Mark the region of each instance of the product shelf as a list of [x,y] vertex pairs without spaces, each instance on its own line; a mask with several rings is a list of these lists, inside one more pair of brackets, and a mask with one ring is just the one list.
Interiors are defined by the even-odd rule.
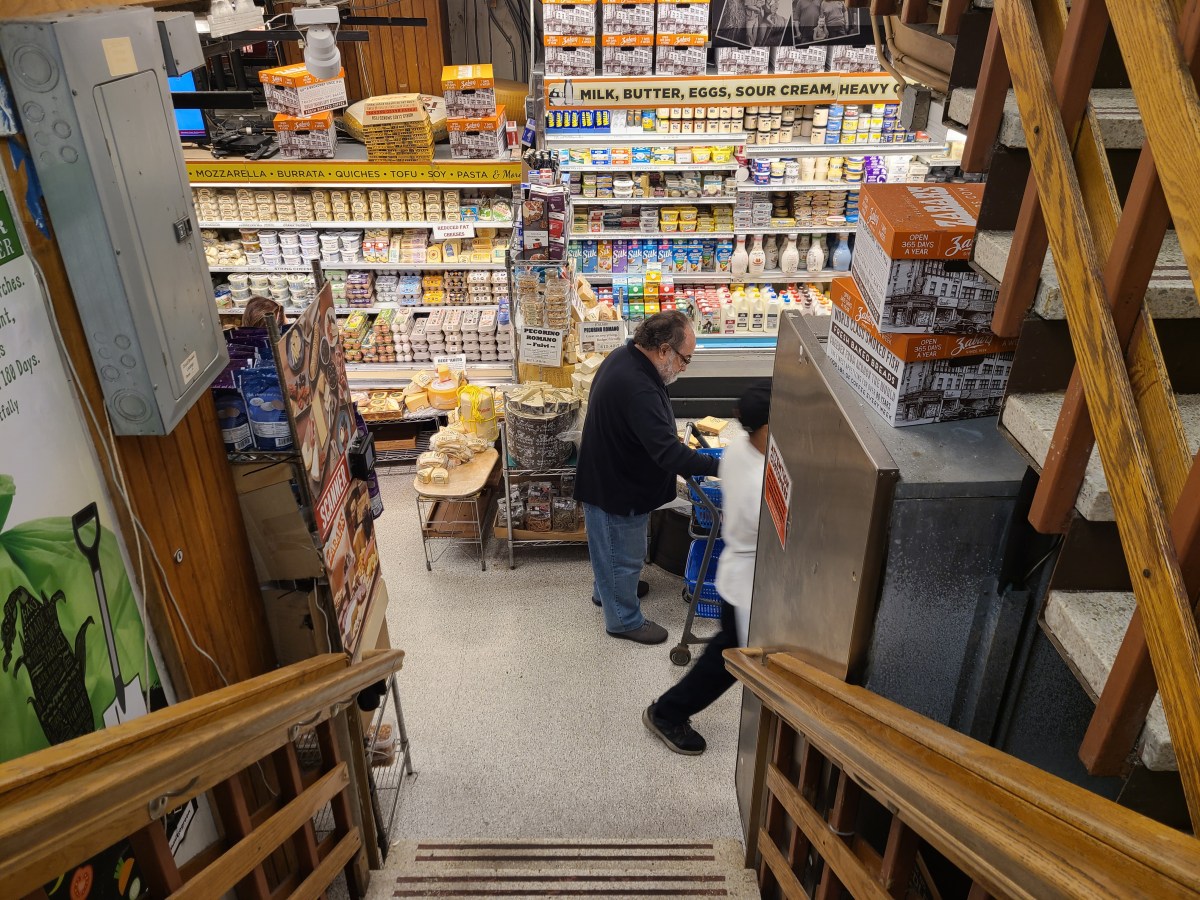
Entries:
[[[344,271],[377,270],[406,272],[417,271],[502,271],[506,268],[504,263],[475,263],[471,262],[455,263],[388,263],[356,262],[354,263],[342,263],[321,267],[327,271]],[[296,274],[311,274],[312,270],[310,266],[283,266],[271,267],[259,265],[247,266],[209,266],[209,272],[214,273]]]
[[817,226],[795,226],[779,225],[762,228],[750,228],[739,230],[739,234],[751,235],[794,234],[826,234],[844,232],[853,233],[857,227],[857,223],[847,223],[842,226],[831,225]]
[[[744,284],[798,282],[805,283],[830,282],[835,278],[849,273],[827,270],[812,272],[802,270],[794,274],[785,274],[778,270],[767,271],[757,275],[746,274],[736,277],[729,272],[678,273],[672,272],[662,272],[663,280],[678,284],[722,284],[739,283]],[[606,273],[581,273],[590,282],[596,284],[608,284],[613,282],[615,278],[635,279],[644,278],[646,273]]]
[[[397,309],[419,311],[431,311],[439,309],[481,310],[495,310],[499,308],[499,304],[477,305],[460,305],[454,304],[420,305],[389,304],[385,305],[355,306],[334,306],[334,312],[339,315],[348,315],[358,311],[367,314],[377,314],[385,309]],[[246,307],[229,307],[217,309],[220,315],[243,315]],[[297,316],[303,312],[304,308],[292,306],[284,306],[284,313],[288,316]]]
[[[347,380],[354,389],[385,389],[403,387],[411,381],[412,374],[423,369],[428,370],[433,367],[432,361],[407,363],[402,362],[388,363],[346,363]],[[472,384],[503,384],[514,380],[512,362],[467,362],[466,373]]]
[[311,221],[307,222],[287,221],[257,221],[211,220],[198,222],[201,229],[244,229],[293,230],[312,229],[341,230],[361,230],[369,228],[390,228],[424,230],[431,230],[437,227],[451,225],[471,225],[477,228],[489,228],[504,229],[511,228],[514,224],[512,219],[502,220],[443,221],[418,220],[414,221],[402,220],[332,221]]
[[606,173],[616,172],[621,173],[632,171],[639,172],[707,172],[736,171],[741,165],[735,160],[727,163],[660,164],[654,163],[589,164],[569,163],[560,164],[560,170],[565,172]]
[[808,191],[819,192],[834,192],[857,191],[863,186],[859,183],[834,183],[825,181],[804,183],[759,185],[743,182],[738,183],[737,188],[738,192],[759,192],[763,193]]
[[901,155],[917,156],[932,153],[945,153],[949,146],[945,144],[934,144],[927,142],[911,142],[907,143],[863,144],[782,144],[750,145],[744,146],[744,155],[749,158],[776,157],[826,156],[831,157]]
[[[587,539],[585,530],[581,526],[578,532],[570,533],[546,532],[544,537],[518,537],[517,532],[524,534],[535,534],[513,528],[510,519],[504,526],[499,523],[500,511],[498,507],[492,519],[492,533],[507,543],[510,569],[515,568],[515,557],[514,552],[516,548],[547,548],[565,546],[586,546]],[[508,451],[506,425],[502,424],[500,429],[501,453],[504,498],[511,497],[512,479],[559,478],[565,475],[573,475],[576,471],[576,454],[564,466],[537,469],[519,467]]]
[[724,196],[692,197],[636,197],[628,198],[604,197],[589,198],[572,196],[572,206],[619,206],[623,205],[636,206],[706,205],[733,205],[737,203],[737,196]]
[[598,239],[669,239],[676,238],[699,239],[719,239],[736,237],[733,231],[709,232],[647,232],[632,230],[619,230],[617,231],[587,232],[571,232],[568,239],[573,241]]
[[590,148],[598,146],[663,146],[667,145],[688,147],[723,146],[736,146],[744,144],[747,138],[747,132],[737,132],[726,134],[668,134],[631,132],[633,133],[589,133],[559,134],[547,133],[545,138],[546,146],[552,148]]

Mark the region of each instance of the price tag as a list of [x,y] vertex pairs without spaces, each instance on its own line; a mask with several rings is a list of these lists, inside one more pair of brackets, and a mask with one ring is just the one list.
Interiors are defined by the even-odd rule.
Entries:
[[556,366],[562,365],[562,353],[565,331],[558,330],[527,327],[522,331],[520,345],[520,361],[531,365]]
[[434,370],[440,365],[446,365],[453,371],[465,371],[467,367],[467,359],[466,354],[459,354],[455,355],[441,355],[433,357]]
[[616,349],[625,342],[626,334],[625,323],[621,321],[603,321],[601,322],[583,322],[579,324],[580,349],[584,353],[590,353],[595,352],[606,353]]
[[439,241],[451,239],[466,239],[475,237],[475,222],[442,222],[432,224],[432,235],[435,240]]

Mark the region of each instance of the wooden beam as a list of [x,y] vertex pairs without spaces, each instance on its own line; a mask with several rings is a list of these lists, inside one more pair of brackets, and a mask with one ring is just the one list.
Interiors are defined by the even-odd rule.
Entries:
[[[1054,55],[1047,51],[1047,58],[1054,66],[1054,84],[1064,127],[1078,151],[1099,158],[1106,169],[1103,150],[1094,146],[1099,137],[1086,120],[1090,94],[1108,24],[1105,0],[1081,0],[1074,5],[1069,17],[1059,2],[1047,3],[1051,13],[1041,17],[1043,44],[1061,47],[1062,52]],[[999,336],[1016,337],[1034,300],[1048,244],[1045,225],[1035,179],[1032,172],[1027,181],[993,316],[992,329]],[[1092,132],[1079,134],[1081,126]],[[1114,189],[1111,200],[1117,201]]]
[[[244,842],[254,831],[245,793],[236,775],[213,787],[212,794],[224,828],[231,845],[213,866],[220,867],[228,854]],[[269,900],[271,889],[261,860],[256,860],[234,880],[238,887],[238,895],[253,900]],[[203,878],[205,873],[213,871],[211,866],[198,874],[197,878]]]
[[341,837],[324,858],[318,868],[303,881],[292,896],[290,900],[315,900],[320,897],[340,869],[349,865],[361,849],[361,833],[356,829]]
[[903,900],[907,895],[912,876],[915,869],[920,840],[916,832],[907,826],[898,815],[893,815],[880,872],[881,881],[884,888],[894,900]]
[[957,35],[959,31],[961,20],[968,7],[970,0],[942,0],[938,25],[938,34]]
[[1200,826],[1200,636],[1177,561],[1146,440],[1140,428],[1132,388],[1125,370],[1122,350],[1105,298],[1097,251],[1063,125],[1054,101],[1050,74],[1029,0],[999,0],[996,8],[1040,192],[1072,338],[1089,407],[1107,412],[1097,429],[1097,439],[1136,596],[1146,622],[1148,641],[1160,684],[1169,727],[1174,735],[1181,777],[1194,823]]
[[990,23],[975,95],[970,124],[968,128],[961,165],[964,172],[983,173],[988,169],[1003,117],[1003,111],[1011,81],[997,21],[993,17]]
[[[834,801],[828,817],[828,827],[836,838],[849,846],[848,838],[854,834],[861,796],[861,790],[844,768],[838,772],[838,781]],[[816,900],[836,900],[842,895],[843,881],[828,859],[816,892]]]
[[792,871],[782,853],[767,832],[763,830],[758,833],[758,850],[765,869],[771,872],[785,900],[809,900],[808,896],[801,884]]
[[905,24],[911,24],[922,25],[926,23],[928,14],[928,0],[902,0],[902,5],[900,15],[900,21]]

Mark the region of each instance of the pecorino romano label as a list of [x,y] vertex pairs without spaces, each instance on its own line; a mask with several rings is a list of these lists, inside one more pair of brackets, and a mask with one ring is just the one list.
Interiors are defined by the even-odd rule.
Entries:
[[898,358],[907,362],[970,357],[1013,351],[1016,346],[1016,338],[1001,338],[992,334],[974,335],[946,335],[915,333],[880,333],[853,277],[839,277],[832,282],[831,301],[857,324]]
[[860,192],[860,227],[865,225],[890,259],[906,259],[965,260],[970,258],[984,186],[980,184],[865,184]]

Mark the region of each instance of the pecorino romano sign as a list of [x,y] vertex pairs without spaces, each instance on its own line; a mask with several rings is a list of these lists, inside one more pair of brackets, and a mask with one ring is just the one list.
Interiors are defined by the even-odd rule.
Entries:
[[609,76],[571,78],[547,77],[545,83],[547,108],[643,108],[648,106],[777,105],[797,105],[840,102],[853,104],[899,102],[900,90],[894,79],[886,73],[852,74],[816,73],[786,75],[671,76],[638,78]]

